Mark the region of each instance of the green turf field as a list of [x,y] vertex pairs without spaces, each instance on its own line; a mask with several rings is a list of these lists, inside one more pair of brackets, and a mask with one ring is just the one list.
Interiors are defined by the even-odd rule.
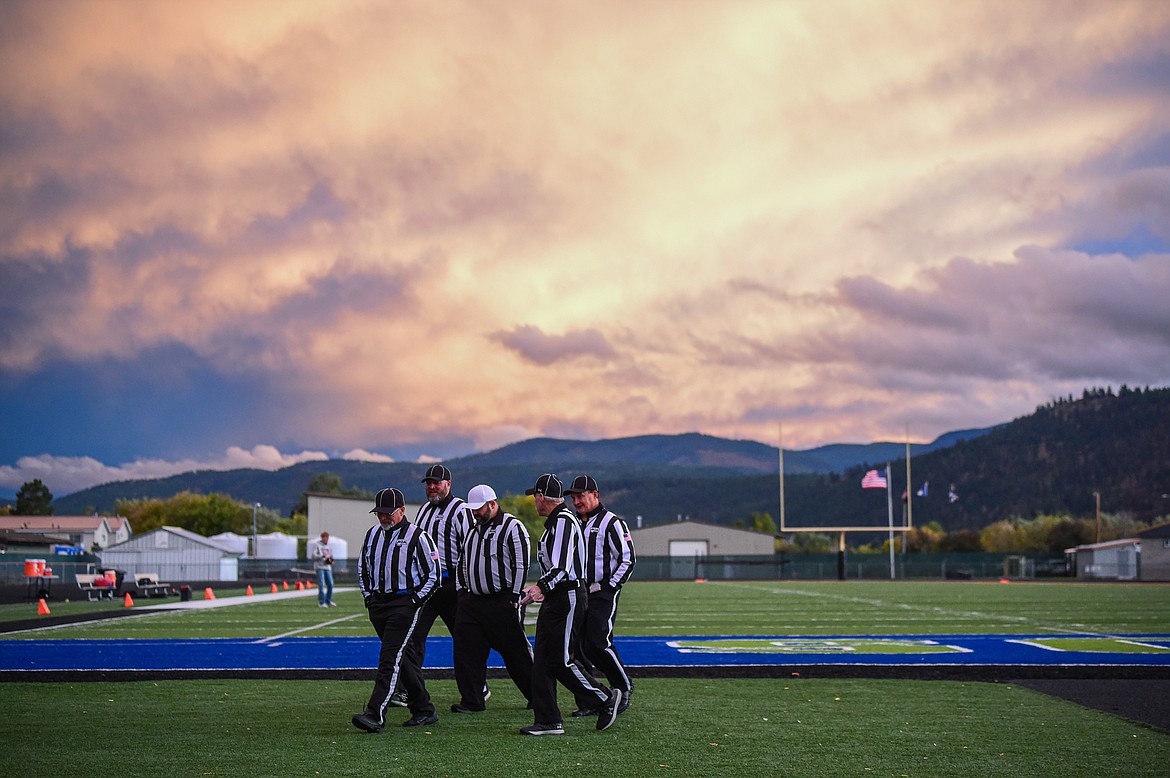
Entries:
[[[532,721],[521,696],[506,679],[495,679],[488,712],[464,718],[445,712],[457,696],[452,680],[428,682],[442,719],[422,732],[390,726],[382,736],[364,735],[349,724],[369,693],[368,683],[352,681],[144,681],[125,683],[0,683],[6,710],[0,722],[4,774],[154,776],[585,775],[786,776],[1170,776],[1170,734],[1008,684],[965,682],[840,679],[731,680],[646,678],[638,680],[634,704],[610,731],[597,733],[591,720],[567,720],[565,737],[525,738],[516,729]],[[1170,633],[1170,586],[1124,584],[917,582],[755,582],[635,583],[622,594],[620,635],[804,635],[997,633],[1066,634]],[[323,612],[313,597],[216,609],[156,614],[4,635],[7,639],[265,637],[301,630],[304,636],[367,636],[371,633],[356,592],[337,595],[340,607]],[[0,607],[3,620],[28,618],[29,604]],[[121,604],[53,603],[54,614],[75,606],[82,612]]]
[[[366,735],[351,727],[348,716],[359,709],[370,689],[362,682],[216,681],[0,685],[6,704],[0,727],[8,775],[75,776],[554,776],[960,776],[1165,776],[1170,759],[1170,736],[1020,688],[982,683],[834,680],[775,681],[645,679],[638,684],[634,705],[608,732],[596,732],[590,719],[567,721],[565,737],[530,738],[516,732],[531,719],[518,692],[505,681],[496,681],[488,712],[472,716],[442,715],[439,723],[420,732],[391,726],[384,735]],[[428,685],[437,702],[448,703],[456,697],[453,681],[434,681]]]
[[[1132,584],[917,582],[825,582],[746,581],[740,582],[637,582],[626,587],[621,598],[619,634],[653,636],[694,635],[773,635],[777,636],[1084,632],[1109,634],[1170,632],[1170,585]],[[135,638],[266,637],[306,628],[305,636],[368,636],[369,628],[358,592],[341,592],[334,597],[340,607],[326,611],[317,608],[315,594],[300,599],[253,603],[248,606],[150,615],[54,628],[52,638]],[[101,609],[126,610],[122,602],[53,602],[52,615],[88,613]],[[0,620],[35,618],[35,604],[0,605]],[[35,635],[0,635],[12,639]],[[445,634],[440,621],[437,634]]]

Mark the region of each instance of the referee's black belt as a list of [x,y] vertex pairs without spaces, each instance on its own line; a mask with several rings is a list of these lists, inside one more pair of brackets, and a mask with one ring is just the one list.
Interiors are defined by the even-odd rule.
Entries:
[[388,602],[393,601],[405,596],[409,596],[412,592],[408,589],[400,589],[393,592],[375,592],[371,593],[371,597],[377,601]]

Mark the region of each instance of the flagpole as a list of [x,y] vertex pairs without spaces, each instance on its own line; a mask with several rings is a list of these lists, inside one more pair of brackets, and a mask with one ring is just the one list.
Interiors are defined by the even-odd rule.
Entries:
[[893,522],[892,499],[892,470],[889,462],[887,461],[886,474],[888,514],[889,536],[889,548],[890,578],[895,579],[894,550],[894,535]]
[[[914,493],[912,489],[911,470],[911,449],[909,435],[909,425],[907,421],[905,428],[906,432],[905,438],[906,450],[906,525],[908,529],[913,527],[912,514],[912,500]],[[902,554],[905,555],[909,532],[902,533]]]
[[778,443],[779,465],[779,506],[780,530],[783,534],[785,530],[785,505],[784,482],[784,465],[782,435],[782,423],[778,421]]
[[[915,482],[910,481],[910,426],[907,421],[906,430],[906,526],[914,526],[914,491],[910,484]],[[906,551],[906,536],[902,535],[902,551]]]

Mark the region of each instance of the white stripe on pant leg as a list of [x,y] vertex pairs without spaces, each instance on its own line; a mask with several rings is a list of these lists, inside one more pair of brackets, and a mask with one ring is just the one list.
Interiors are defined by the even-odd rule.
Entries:
[[400,673],[401,662],[405,652],[409,646],[410,640],[417,626],[421,608],[416,608],[412,619],[410,625],[407,630],[399,651],[394,660],[394,667],[389,684],[389,691],[386,697],[382,702],[379,708],[379,712],[384,722],[384,712],[398,684],[398,680]]
[[563,646],[563,652],[562,662],[585,687],[598,695],[599,703],[603,704],[608,700],[608,696],[595,684],[593,680],[582,673],[578,665],[570,661],[569,650],[575,611],[577,607],[577,598],[578,594],[576,590],[570,590],[568,594],[570,607],[567,615],[564,638],[562,642]]
[[625,689],[628,690],[632,688],[632,683],[618,655],[614,646],[614,632],[616,621],[616,612],[620,591],[616,591],[611,601],[611,607],[607,621],[607,644],[603,652],[608,655],[621,674]]

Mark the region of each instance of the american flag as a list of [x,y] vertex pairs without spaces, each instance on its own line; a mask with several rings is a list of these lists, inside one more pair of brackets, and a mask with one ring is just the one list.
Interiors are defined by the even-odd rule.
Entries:
[[887,481],[884,472],[875,469],[866,472],[862,480],[861,485],[863,489],[868,488],[887,488]]

